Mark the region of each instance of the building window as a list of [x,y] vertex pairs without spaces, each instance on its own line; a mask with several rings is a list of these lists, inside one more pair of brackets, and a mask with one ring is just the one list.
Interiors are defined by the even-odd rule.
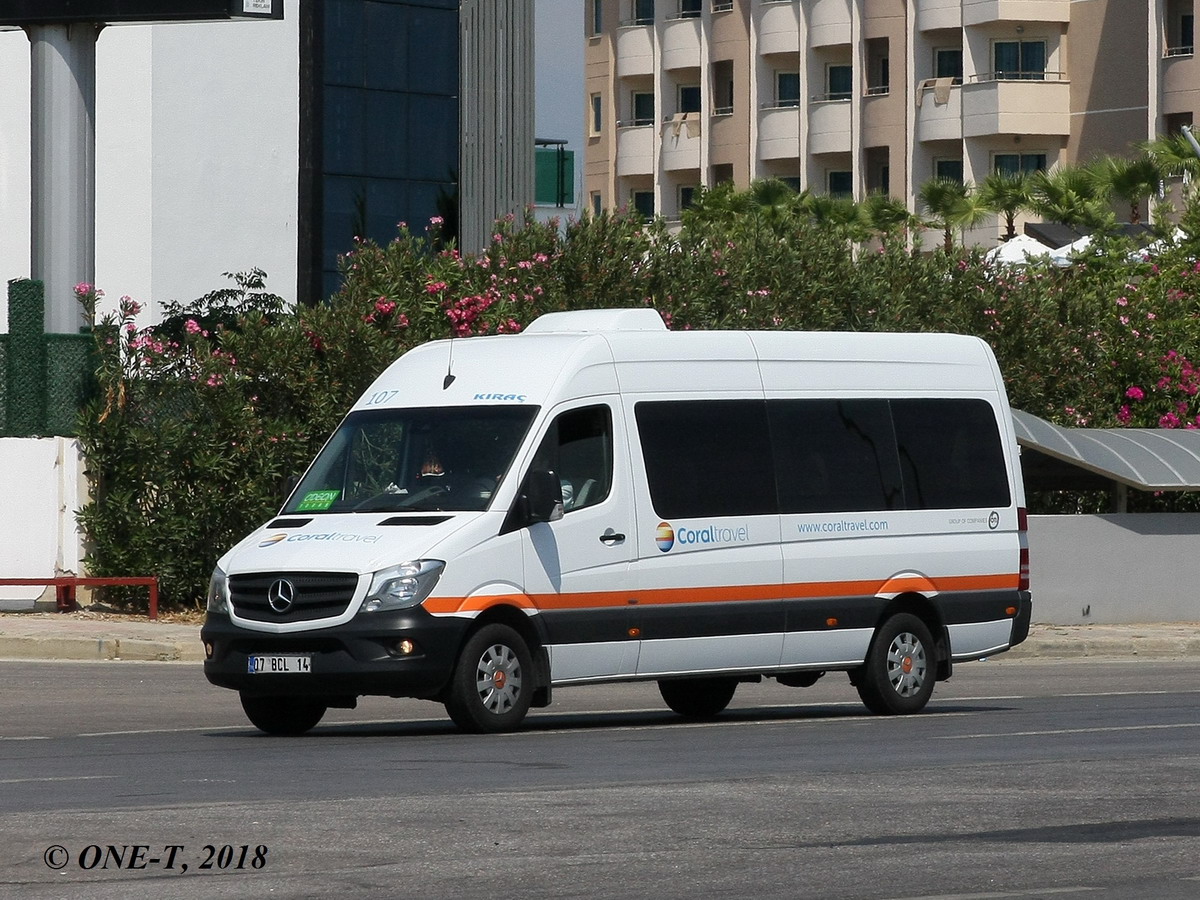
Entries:
[[998,80],[1020,79],[1025,80],[1044,80],[1046,69],[1046,45],[1044,41],[997,41],[993,43],[994,61],[994,78]]
[[701,16],[701,0],[680,0],[679,11],[680,18],[693,18]]
[[654,20],[654,0],[634,0],[633,6],[634,16],[634,24],[639,25],[646,25],[653,24]]
[[633,191],[631,199],[633,207],[644,220],[648,222],[653,219],[655,212],[654,194],[653,191]]
[[591,192],[590,199],[591,211],[594,216],[598,216],[602,213],[603,209],[601,194],[600,192]]
[[959,158],[934,159],[934,176],[939,179],[956,182],[960,184],[964,183],[963,159]]
[[827,83],[826,100],[837,100],[850,99],[852,92],[852,85],[853,71],[850,65],[837,64],[827,66]]
[[696,190],[696,187],[692,185],[679,186],[679,210],[681,211],[692,208]]
[[592,14],[591,19],[592,35],[600,35],[603,31],[603,6],[604,0],[591,0],[591,10]]
[[633,114],[632,125],[653,125],[655,112],[654,94],[647,92],[634,92],[632,96],[632,104]]
[[776,107],[798,107],[800,103],[800,77],[799,72],[787,72],[781,71],[776,73]]
[[853,192],[853,179],[852,172],[848,171],[830,171],[827,178],[828,188],[828,193],[832,196],[850,196]]
[[1030,173],[1038,171],[1045,171],[1047,167],[1047,155],[1043,153],[999,153],[993,155],[993,170],[998,173],[1012,175],[1020,173]]
[[602,98],[600,94],[591,94],[590,136],[596,136],[601,134],[602,126]]
[[779,178],[780,181],[799,194],[801,190],[801,180],[799,176],[784,176]]
[[961,84],[963,71],[962,60],[962,48],[936,48],[934,52],[934,78],[952,78],[954,84]]
[[734,87],[733,64],[729,59],[713,63],[713,75],[712,79],[714,98],[713,115],[731,115],[734,110]]
[[701,90],[699,85],[681,85],[678,90],[678,112],[683,113],[699,113],[701,109]]

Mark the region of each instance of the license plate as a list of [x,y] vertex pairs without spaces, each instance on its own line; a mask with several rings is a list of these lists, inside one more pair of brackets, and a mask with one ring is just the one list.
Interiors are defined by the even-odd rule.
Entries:
[[311,672],[311,655],[252,655],[248,657],[247,670],[249,674],[302,674]]

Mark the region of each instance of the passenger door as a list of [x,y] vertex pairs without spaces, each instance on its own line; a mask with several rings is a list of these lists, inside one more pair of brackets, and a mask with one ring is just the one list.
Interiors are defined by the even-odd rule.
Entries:
[[553,682],[558,683],[634,674],[639,642],[630,632],[629,568],[635,542],[626,436],[620,406],[615,398],[591,399],[561,406],[550,421],[528,470],[552,470],[562,483],[564,515],[559,521],[535,523],[524,530],[522,540],[526,592],[536,600],[547,632]]

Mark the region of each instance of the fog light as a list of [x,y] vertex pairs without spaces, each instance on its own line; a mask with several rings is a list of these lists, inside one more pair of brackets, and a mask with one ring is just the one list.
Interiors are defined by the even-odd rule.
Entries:
[[212,659],[214,652],[214,645],[210,642],[204,642],[204,647],[205,655],[206,659]]
[[413,641],[406,639],[397,642],[396,647],[397,652],[404,656],[411,655],[416,651],[416,647]]

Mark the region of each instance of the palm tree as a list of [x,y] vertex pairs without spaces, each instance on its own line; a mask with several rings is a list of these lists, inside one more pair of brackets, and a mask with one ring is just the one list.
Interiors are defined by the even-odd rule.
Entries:
[[1057,166],[1049,171],[1039,171],[1032,174],[1030,186],[1032,210],[1047,220],[1073,227],[1078,226],[1096,228],[1108,225],[1114,218],[1105,201],[1097,196],[1095,183],[1090,173],[1082,166]]
[[1089,168],[1097,195],[1105,198],[1114,197],[1129,203],[1129,222],[1135,225],[1141,222],[1140,208],[1142,199],[1151,197],[1159,193],[1164,174],[1150,156],[1144,155],[1134,159],[1112,156],[1101,158]]
[[880,192],[872,192],[860,205],[869,228],[886,240],[919,225],[921,221],[908,208],[903,201]]
[[870,226],[867,214],[863,206],[848,196],[826,194],[814,195],[810,194],[803,199],[803,208],[814,223],[837,230],[840,234],[850,241],[859,242],[867,238],[870,233]]
[[930,224],[943,230],[945,252],[949,254],[953,251],[953,229],[958,225],[966,203],[968,192],[968,186],[954,179],[942,178],[934,178],[922,185],[918,193],[918,198],[931,218]]
[[981,200],[991,211],[1004,216],[1007,229],[1001,240],[1007,241],[1016,236],[1015,219],[1018,214],[1031,209],[1031,188],[1029,175],[1022,171],[1010,173],[996,171],[987,176],[979,187],[979,195]]
[[1162,173],[1169,177],[1182,177],[1186,182],[1200,178],[1200,159],[1181,132],[1167,135],[1162,135],[1151,141],[1144,142],[1138,145],[1157,166]]

